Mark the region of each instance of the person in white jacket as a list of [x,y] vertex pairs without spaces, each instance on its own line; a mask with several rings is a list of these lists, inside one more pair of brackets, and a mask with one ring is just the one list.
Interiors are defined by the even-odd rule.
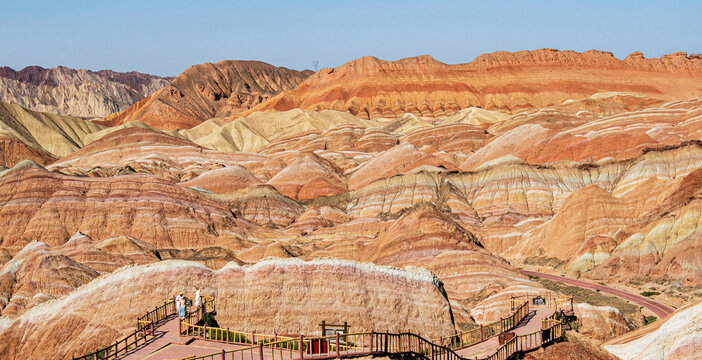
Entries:
[[201,299],[200,292],[199,288],[196,288],[194,304],[195,309],[197,309],[200,305],[201,303]]
[[175,300],[175,303],[176,311],[181,318],[183,318],[184,317],[185,307],[183,303],[183,292],[181,292],[176,296]]

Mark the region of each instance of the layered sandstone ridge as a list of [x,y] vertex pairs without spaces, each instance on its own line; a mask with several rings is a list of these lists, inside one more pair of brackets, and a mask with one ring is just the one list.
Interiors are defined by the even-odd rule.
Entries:
[[111,126],[122,124],[129,121],[138,120],[158,128],[170,130],[191,128],[211,118],[229,116],[257,105],[272,97],[279,92],[293,89],[311,74],[307,71],[300,72],[281,67],[277,67],[258,61],[241,61],[227,60],[216,63],[206,63],[192,66],[179,75],[167,86],[152,95],[145,97],[125,111],[108,116],[102,120],[103,124]]
[[[60,157],[65,156],[84,146],[85,140],[88,135],[103,129],[100,125],[79,118],[32,111],[15,104],[0,103],[0,132],[6,133],[6,137],[13,138],[31,148],[47,153],[53,157]],[[33,156],[25,158],[34,160]],[[7,151],[9,155],[14,152]]]
[[675,311],[673,314],[650,325],[605,343],[604,348],[621,359],[698,359],[700,355],[699,350],[702,345],[702,302],[698,301]]
[[656,59],[645,59],[640,52],[632,54],[624,60],[617,59],[610,53],[598,51],[577,52],[543,49],[513,53],[501,52],[482,55],[470,63],[454,65],[443,64],[427,55],[393,61],[386,61],[371,57],[363,57],[333,69],[322,69],[294,89],[279,95],[253,109],[283,111],[297,108],[318,110],[329,109],[348,112],[356,116],[368,119],[397,116],[406,113],[439,118],[471,106],[476,106],[487,109],[499,109],[513,113],[526,109],[536,109],[561,103],[567,100],[587,97],[596,93],[612,91],[651,95],[669,100],[683,99],[700,96],[699,82],[702,78],[702,59],[682,53],[676,53]]
[[607,306],[595,306],[585,303],[579,303],[574,305],[575,314],[581,324],[578,330],[578,332],[598,342],[603,342],[625,334],[638,328],[618,309]]
[[24,162],[0,174],[0,218],[4,225],[1,230],[2,247],[14,254],[32,240],[39,239],[51,246],[62,244],[78,231],[100,240],[117,236],[131,236],[159,247],[202,247],[214,244],[217,239],[241,236],[237,221],[230,210],[196,192],[151,175],[136,175],[101,178],[73,177],[50,172],[31,162]]
[[0,67],[0,101],[18,104],[31,110],[50,113],[88,118],[102,117],[112,113],[124,110],[141,99],[153,93],[167,85],[172,79],[135,72],[122,73],[105,70],[95,72],[81,69],[76,70],[61,66],[50,69],[46,69],[36,66],[30,66],[18,71],[12,69],[8,67]]
[[44,150],[35,148],[28,145],[16,137],[7,132],[0,130],[0,167],[9,168],[14,166],[24,160],[30,160],[39,164],[45,165],[56,160],[54,156]]
[[380,328],[395,331],[410,329],[427,337],[434,337],[454,331],[450,307],[439,280],[430,272],[420,269],[402,270],[369,264],[335,260],[317,260],[308,262],[293,260],[267,260],[248,268],[232,264],[216,271],[192,262],[170,261],[150,265],[127,267],[95,280],[60,299],[34,307],[13,321],[4,323],[0,333],[4,340],[0,346],[0,352],[12,358],[40,358],[63,359],[82,354],[133,331],[134,318],[161,304],[177,291],[201,287],[203,294],[212,295],[217,299],[218,321],[221,326],[246,331],[256,331],[261,333],[318,334],[319,318],[334,321],[347,321],[360,331]]
[[76,288],[101,275],[107,274],[124,265],[149,263],[160,260],[155,248],[151,245],[130,237],[121,236],[106,239],[102,241],[96,241],[81,232],[78,232],[62,245],[51,247],[42,242],[33,241],[28,244],[0,269],[0,308],[3,316],[15,317],[38,304],[64,296]]
[[230,122],[220,118],[208,120],[190,129],[179,132],[194,142],[205,147],[221,151],[235,151],[258,152],[275,140],[282,141],[293,135],[311,137],[331,128],[341,125],[353,125],[365,128],[370,124],[348,114],[334,111],[308,111],[297,109],[283,112],[269,113],[257,112]]
[[488,128],[489,133],[497,135],[489,143],[468,156],[459,166],[464,171],[477,169],[483,164],[495,161],[507,155],[512,155],[529,163],[538,164],[566,161],[596,161],[609,158],[628,159],[638,155],[647,148],[675,145],[686,141],[699,140],[702,133],[702,103],[699,98],[671,102],[635,111],[619,113],[614,115],[591,118],[582,114],[578,116],[568,115],[554,109],[543,109],[530,114],[520,114]]

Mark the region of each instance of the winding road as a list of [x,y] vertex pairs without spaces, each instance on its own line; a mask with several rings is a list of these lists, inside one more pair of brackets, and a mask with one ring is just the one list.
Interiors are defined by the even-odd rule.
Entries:
[[584,281],[561,276],[525,270],[519,270],[522,274],[534,277],[539,277],[545,279],[562,283],[567,285],[594,290],[600,290],[600,292],[610,294],[631,302],[652,311],[658,318],[662,318],[674,312],[674,309],[643,296],[630,293],[609,287]]

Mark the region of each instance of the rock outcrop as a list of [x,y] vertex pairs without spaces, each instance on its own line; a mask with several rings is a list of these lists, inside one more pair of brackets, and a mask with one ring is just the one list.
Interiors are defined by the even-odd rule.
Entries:
[[167,85],[173,78],[161,77],[135,72],[120,73],[108,70],[94,71],[80,69],[76,70],[61,66],[49,70],[38,66],[30,66],[18,71],[5,67],[0,67],[0,101],[17,104],[35,111],[87,118],[103,117],[115,112],[123,111],[133,104]]
[[284,161],[272,159],[264,155],[241,153],[224,153],[203,148],[186,139],[180,138],[151,128],[135,127],[128,127],[112,132],[72,154],[50,165],[51,170],[76,175],[101,177],[135,173],[149,173],[176,182],[191,180],[204,172],[217,169],[223,166],[242,166],[246,168],[262,181],[266,181],[285,166]]
[[596,93],[613,91],[655,96],[667,100],[677,100],[701,96],[699,85],[702,75],[702,59],[682,53],[675,53],[655,59],[644,59],[639,52],[620,61],[610,53],[598,51],[577,52],[542,49],[533,51],[501,52],[481,55],[470,63],[454,65],[444,64],[426,55],[393,61],[386,61],[371,57],[363,57],[333,69],[321,69],[292,91],[285,92],[258,106],[254,110],[329,109],[348,112],[362,118],[390,118],[406,113],[439,118],[450,115],[464,108],[475,106],[487,109],[499,109],[514,113],[527,109],[534,109],[560,104],[566,100],[584,98]]
[[130,237],[116,237],[97,242],[81,232],[78,232],[62,245],[51,247],[42,242],[34,241],[28,244],[0,270],[0,292],[0,307],[3,316],[15,317],[38,304],[61,297],[101,275],[107,274],[124,265],[152,263],[160,260],[153,246]]
[[56,160],[54,156],[43,150],[32,147],[7,132],[0,131],[0,166],[6,168],[12,167],[24,160],[30,160],[41,165],[45,165]]
[[699,301],[677,310],[671,315],[652,324],[612,340],[604,344],[604,348],[621,359],[696,359],[700,357],[699,349],[702,344],[702,302]]
[[[258,152],[275,140],[282,141],[294,135],[310,137],[308,132],[327,130],[336,126],[352,124],[366,128],[366,123],[361,120],[346,113],[334,111],[306,111],[295,109],[290,111],[280,112],[258,112],[229,122],[225,119],[210,119],[190,129],[181,131],[183,135],[201,146],[221,151],[235,151]],[[293,148],[284,147],[283,150],[293,150]]]
[[130,121],[138,120],[155,127],[168,130],[191,128],[211,118],[229,116],[257,105],[282,91],[291,90],[311,74],[310,70],[301,72],[271,65],[257,61],[241,61],[227,60],[216,63],[206,63],[192,66],[179,75],[167,86],[141,100],[122,112],[105,117],[100,123],[111,126],[118,125]]
[[484,164],[507,155],[513,155],[531,164],[542,164],[563,161],[596,161],[609,158],[627,159],[636,156],[646,149],[674,145],[687,141],[698,140],[702,131],[702,103],[697,99],[667,103],[660,106],[633,112],[627,112],[585,121],[553,111],[541,111],[527,115],[517,115],[501,124],[490,127],[488,131],[496,135],[488,144],[469,156],[459,167],[465,171],[474,170]]
[[331,196],[348,191],[344,180],[339,176],[342,170],[327,160],[310,153],[302,156],[294,160],[287,166],[268,181],[268,184],[273,186],[281,193],[293,199],[311,199],[323,196]]
[[176,261],[124,268],[95,280],[60,299],[34,307],[9,324],[4,324],[0,334],[4,340],[0,345],[0,353],[11,358],[40,358],[63,359],[89,351],[101,344],[108,343],[133,330],[135,318],[161,304],[179,290],[187,290],[199,285],[205,295],[213,295],[217,299],[218,321],[221,326],[262,333],[318,334],[320,320],[346,321],[359,331],[382,328],[394,331],[410,329],[429,338],[455,331],[450,308],[440,281],[431,272],[420,269],[399,269],[355,262],[332,260],[302,261],[293,259],[264,261],[249,268],[231,264],[217,271],[213,271],[197,263]]
[[24,162],[5,172],[0,178],[0,220],[4,225],[0,230],[1,246],[14,254],[34,239],[38,239],[51,246],[61,245],[79,230],[95,239],[104,239],[117,236],[130,236],[160,247],[203,247],[214,244],[218,237],[236,236],[241,232],[230,210],[194,191],[150,175],[136,175],[101,178],[75,177],[52,173],[30,162]]
[[[51,157],[63,157],[84,146],[86,138],[92,133],[100,131],[103,127],[92,122],[73,117],[37,112],[29,110],[14,104],[0,103],[0,133],[4,133],[3,137],[17,139],[26,147],[30,147],[38,151],[47,153]],[[30,156],[26,151],[17,153],[18,149],[9,149],[7,157],[15,157],[15,161],[10,161],[9,163],[17,162],[25,159],[34,160],[39,158],[35,156]],[[20,154],[29,156],[25,158],[17,158]],[[44,161],[35,161],[39,163]]]
[[609,306],[593,306],[586,303],[579,303],[574,305],[575,314],[581,324],[578,330],[578,332],[597,342],[604,342],[625,334],[637,328],[630,320],[617,309]]

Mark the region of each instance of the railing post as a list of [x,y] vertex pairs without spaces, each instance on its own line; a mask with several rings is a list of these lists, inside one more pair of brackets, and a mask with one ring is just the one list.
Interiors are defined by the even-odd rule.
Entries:
[[500,318],[500,333],[504,332],[504,319]]
[[483,332],[483,326],[484,325],[480,324],[480,342],[483,342],[484,339],[482,338],[484,337]]
[[370,335],[370,339],[369,341],[370,345],[369,346],[371,355],[373,353],[374,337],[374,331],[372,331]]
[[222,349],[221,360],[225,360],[225,351],[226,350]]
[[303,359],[304,355],[303,344],[304,346],[304,336],[302,335],[300,335],[299,344],[299,351],[300,359]]
[[263,360],[264,359],[263,354],[263,342],[260,342],[259,345],[259,355],[261,360]]
[[463,346],[463,340],[462,336],[463,334],[462,330],[459,334],[459,347],[462,348]]
[[[340,333],[336,332],[336,357],[339,358],[340,356],[340,339],[339,334]],[[321,352],[321,342],[320,344],[320,354]]]
[[387,353],[388,353],[389,335],[389,333],[387,329],[386,331],[385,337],[384,352]]
[[206,339],[207,339],[207,325],[205,324],[203,324],[203,338]]

